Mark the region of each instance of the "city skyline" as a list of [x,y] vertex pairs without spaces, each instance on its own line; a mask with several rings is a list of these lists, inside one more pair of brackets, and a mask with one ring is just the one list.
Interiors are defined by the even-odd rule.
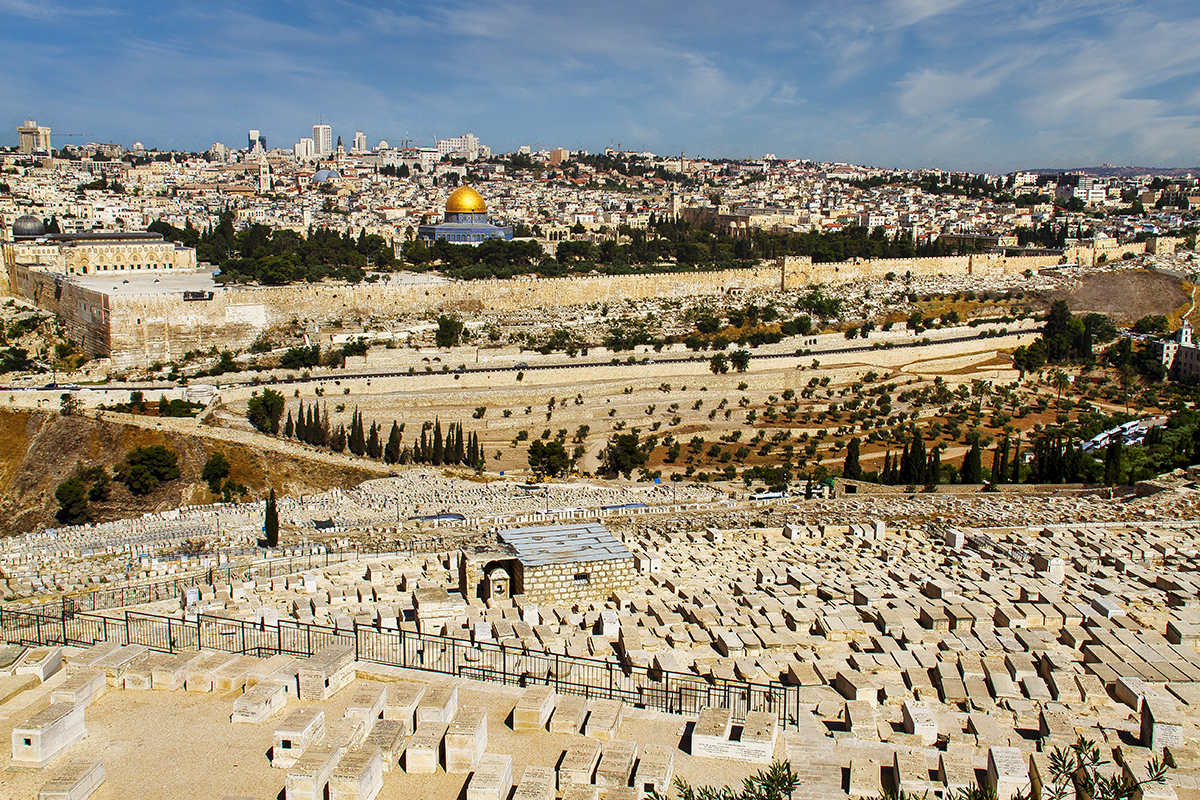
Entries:
[[406,135],[421,144],[471,131],[501,153],[529,144],[595,151],[620,143],[624,149],[739,159],[763,154],[904,168],[931,167],[991,172],[1110,163],[1185,167],[1200,161],[1200,94],[1193,89],[1200,55],[1190,43],[1200,30],[1200,10],[1183,3],[1063,2],[1022,3],[999,12],[984,4],[951,0],[902,0],[850,3],[832,17],[812,6],[758,3],[731,16],[718,4],[662,4],[636,9],[615,2],[561,10],[537,3],[480,2],[426,8],[400,2],[374,9],[351,3],[265,6],[256,14],[231,6],[174,5],[169,12],[0,1],[9,23],[0,39],[11,56],[0,69],[0,105],[8,109],[2,143],[16,145],[16,126],[28,117],[59,131],[168,149],[205,150],[214,140],[237,146],[250,128],[260,129],[271,147],[288,147],[322,121],[333,126],[334,138],[364,131],[370,146],[385,138],[395,146]]

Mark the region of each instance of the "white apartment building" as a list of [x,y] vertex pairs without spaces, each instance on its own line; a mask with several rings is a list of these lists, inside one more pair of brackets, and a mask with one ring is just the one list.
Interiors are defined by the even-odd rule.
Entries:
[[333,143],[331,126],[320,124],[313,126],[312,131],[313,134],[312,139],[314,143],[314,157],[321,158],[333,154]]
[[366,153],[369,149],[366,136],[362,131],[357,131],[353,139],[352,152],[357,153]]
[[437,147],[439,159],[448,155],[452,157],[465,157],[469,162],[478,159],[480,148],[479,139],[469,132],[462,136],[443,140],[438,140]]
[[301,138],[293,147],[294,156],[297,160],[302,162],[312,160],[315,156],[315,141],[311,138]]

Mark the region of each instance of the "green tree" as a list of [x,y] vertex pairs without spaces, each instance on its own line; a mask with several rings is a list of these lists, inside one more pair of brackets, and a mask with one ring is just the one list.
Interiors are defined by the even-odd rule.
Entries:
[[267,501],[264,514],[264,523],[263,527],[267,546],[273,548],[278,546],[279,530],[279,523],[275,491],[273,487],[270,491]]
[[231,466],[226,457],[221,452],[215,452],[210,455],[202,471],[201,476],[208,483],[210,492],[219,495],[221,483],[229,474]]
[[438,317],[438,328],[436,334],[436,343],[439,348],[448,348],[456,346],[460,343],[461,336],[463,331],[463,323],[456,318],[444,315]]
[[280,421],[285,405],[283,394],[268,388],[260,395],[256,395],[250,398],[247,408],[247,418],[256,429],[264,433],[275,434],[279,433]]
[[384,461],[389,464],[395,464],[399,462],[401,450],[401,436],[398,424],[394,420],[384,451]]
[[862,476],[862,470],[860,462],[861,437],[854,437],[849,440],[843,468],[843,477],[852,480],[861,480]]
[[733,352],[730,356],[730,362],[734,369],[739,373],[743,373],[747,371],[750,363],[750,354],[748,350],[740,349]]
[[90,521],[85,486],[83,481],[77,474],[59,484],[55,491],[55,498],[59,505],[59,510],[56,515],[58,521],[70,525],[79,525]]
[[729,368],[726,356],[720,352],[713,355],[709,363],[710,371],[714,374],[723,374],[727,373]]
[[553,477],[558,477],[566,473],[570,465],[570,458],[562,442],[556,439],[546,442],[536,438],[530,445],[528,453],[528,462],[530,467],[539,478],[549,475]]
[[647,454],[642,447],[637,432],[633,432],[625,434],[618,434],[611,438],[601,455],[602,471],[607,474],[612,475],[622,474],[627,480],[634,470],[644,466],[647,460]]
[[976,484],[982,481],[982,459],[980,439],[979,434],[973,434],[971,441],[971,447],[964,459],[961,475],[961,484]]
[[158,487],[161,483],[173,480],[179,476],[180,472],[177,453],[161,445],[151,445],[132,449],[117,470],[117,476],[133,494],[142,495],[148,494]]

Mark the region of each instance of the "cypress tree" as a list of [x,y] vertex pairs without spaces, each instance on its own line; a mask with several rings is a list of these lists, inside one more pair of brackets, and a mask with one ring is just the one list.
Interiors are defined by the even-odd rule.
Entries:
[[919,429],[914,428],[910,454],[910,461],[912,473],[911,482],[915,484],[924,484],[926,479],[927,458],[922,434]]
[[327,404],[322,403],[322,409],[320,431],[320,441],[317,443],[322,446],[329,446],[331,438],[331,427],[327,408]]
[[303,401],[300,401],[297,413],[297,419],[295,429],[295,438],[301,442],[306,442],[306,419]]
[[462,424],[460,423],[456,425],[455,448],[455,463],[462,464],[466,461]]
[[366,444],[365,440],[361,413],[356,410],[354,414],[349,440],[349,448],[354,455],[363,456],[366,452]]
[[289,410],[287,419],[284,428],[284,433],[285,437],[290,439],[293,438],[294,430],[294,426],[292,412]]
[[1020,484],[1020,446],[1021,442],[1019,432],[1014,443],[1014,451],[1012,461],[1011,483],[1015,484]]
[[400,432],[395,420],[391,428],[387,444],[384,451],[384,459],[386,463],[391,464],[399,463],[401,448]]
[[940,483],[941,477],[941,462],[940,460],[941,448],[936,446],[929,457],[928,465],[926,469],[925,482],[926,486],[935,486]]
[[861,480],[862,474],[862,470],[860,462],[860,453],[861,441],[860,437],[853,437],[848,443],[846,456],[843,468],[843,477],[850,480]]
[[980,441],[978,435],[972,437],[972,443],[971,448],[964,459],[961,482],[964,484],[971,484],[980,483],[982,478],[981,473],[981,456]]
[[421,434],[420,442],[414,451],[414,462],[419,463],[428,463],[430,452],[427,436],[427,430],[423,428]]
[[332,450],[341,453],[346,449],[347,439],[344,425],[340,424],[332,436],[330,444]]
[[319,422],[317,417],[316,404],[314,403],[309,406],[306,426],[307,442],[311,445],[316,445],[320,443],[320,439]]
[[1003,483],[1007,483],[1009,471],[1008,464],[1010,443],[1009,439],[1006,435],[1000,447],[1000,457],[998,470],[993,470],[993,482],[998,484]]
[[883,470],[881,478],[882,483],[890,485],[894,482],[892,479],[892,454],[890,450],[886,452]]
[[369,437],[367,443],[367,453],[373,459],[378,459],[382,457],[382,445],[379,433],[379,427],[377,423],[373,421],[369,433]]
[[435,417],[435,423],[433,431],[432,444],[432,463],[435,467],[443,465],[444,447],[444,443],[440,424],[440,420]]
[[272,487],[267,501],[264,516],[264,530],[266,542],[268,547],[273,548],[278,545],[279,525],[275,491]]

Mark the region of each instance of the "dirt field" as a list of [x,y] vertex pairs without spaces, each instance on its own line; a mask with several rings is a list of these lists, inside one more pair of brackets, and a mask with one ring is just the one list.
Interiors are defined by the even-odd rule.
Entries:
[[231,463],[231,479],[248,487],[253,497],[259,497],[271,485],[284,494],[308,493],[338,486],[351,486],[378,475],[376,470],[334,465],[255,447],[114,423],[85,416],[62,417],[56,413],[30,413],[0,410],[0,433],[6,445],[0,449],[0,534],[20,533],[54,525],[57,506],[54,496],[55,487],[73,473],[78,465],[104,464],[110,471],[134,447],[161,443],[180,454],[181,476],[143,497],[134,496],[114,481],[109,501],[89,504],[96,521],[134,517],[149,511],[171,509],[183,504],[211,502],[213,497],[199,476],[211,452],[221,451]]
[[1169,315],[1179,307],[1190,303],[1190,296],[1180,285],[1180,281],[1174,277],[1145,270],[1088,275],[1073,290],[1054,293],[1050,300],[1066,299],[1073,313],[1077,315],[1095,312],[1106,314],[1117,324],[1133,322],[1148,314]]

